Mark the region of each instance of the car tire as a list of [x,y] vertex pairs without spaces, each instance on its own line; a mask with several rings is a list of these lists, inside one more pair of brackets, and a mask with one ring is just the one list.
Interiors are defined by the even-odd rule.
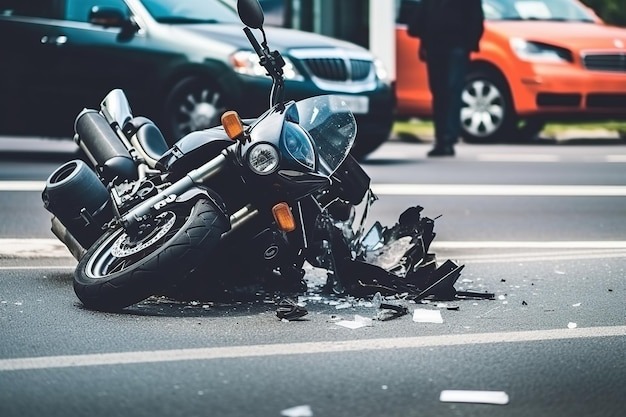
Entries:
[[77,265],[74,276],[74,291],[86,308],[105,311],[118,311],[158,293],[186,275],[202,262],[218,244],[222,235],[229,227],[228,219],[221,211],[217,204],[208,199],[200,199],[194,204],[182,203],[173,205],[173,209],[163,212],[160,216],[163,220],[146,239],[133,241],[122,228],[107,231],[87,252]]
[[514,110],[508,85],[501,75],[493,71],[477,70],[469,73],[462,95],[461,122],[461,135],[466,143],[491,143],[508,142],[514,139],[514,132],[517,121],[517,117]]
[[167,143],[171,145],[187,134],[194,131],[206,129],[220,124],[222,114],[228,109],[227,102],[223,93],[223,89],[216,83],[204,77],[196,76],[190,76],[182,79],[175,84],[167,96],[165,101],[164,118],[164,131]]
[[532,117],[534,118],[529,118],[520,120],[517,125],[516,134],[516,139],[520,142],[528,142],[537,139],[538,136],[544,128],[546,124],[546,121],[540,118],[536,118]]

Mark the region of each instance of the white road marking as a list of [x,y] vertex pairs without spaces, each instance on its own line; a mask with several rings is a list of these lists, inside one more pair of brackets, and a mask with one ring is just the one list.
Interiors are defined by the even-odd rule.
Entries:
[[626,186],[586,185],[504,185],[480,184],[372,184],[373,191],[379,195],[402,195],[419,196],[432,195],[455,196],[556,196],[563,197],[567,196],[606,197],[617,196],[621,197],[626,196]]
[[626,249],[626,241],[439,241],[441,242],[433,241],[432,248],[457,249],[544,249]]
[[[490,249],[549,249],[572,250],[596,250],[613,251],[610,255],[623,255],[622,251],[626,249],[626,241],[494,241],[439,241],[435,240],[431,246],[434,250],[444,250],[475,249],[479,250]],[[0,258],[27,258],[31,259],[50,258],[72,258],[70,252],[61,242],[55,239],[34,239],[0,238]],[[578,256],[582,258],[587,258],[594,253],[588,252],[579,252],[575,254],[556,254],[556,256],[565,255]],[[542,254],[550,259],[550,254],[543,252]],[[498,255],[487,255],[493,259]]]
[[529,254],[502,254],[474,255],[459,255],[457,260],[461,263],[470,263],[473,265],[479,264],[510,263],[519,263],[565,261],[570,261],[596,259],[626,258],[626,251],[620,250],[612,252],[600,252],[586,251],[583,253],[553,253],[553,252]]
[[606,161],[610,163],[622,163],[626,162],[626,155],[607,155],[606,157]]
[[[626,196],[626,186],[590,185],[513,185],[481,184],[381,184],[372,184],[374,192],[380,195],[438,195],[453,196],[457,195],[474,196],[595,196],[599,197]],[[0,181],[0,191],[21,191],[30,192],[35,191],[42,192],[46,184],[42,181]]]
[[480,161],[491,162],[558,162],[561,160],[559,155],[542,154],[480,154],[475,158]]
[[210,348],[182,349],[74,355],[17,358],[0,360],[0,372],[42,369],[157,363],[196,360],[206,360],[318,354],[366,351],[376,351],[394,349],[409,349],[473,345],[500,343],[513,343],[558,340],[568,340],[607,337],[626,337],[626,326],[615,326],[613,327],[599,327],[526,331],[498,333],[462,334],[418,337],[409,337],[297,343],[218,347]]

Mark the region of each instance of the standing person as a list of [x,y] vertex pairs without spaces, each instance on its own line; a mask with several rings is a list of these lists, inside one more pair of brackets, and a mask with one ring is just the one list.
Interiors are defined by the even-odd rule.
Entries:
[[484,14],[482,8],[482,0],[421,0],[408,27],[409,35],[420,39],[419,59],[426,62],[429,86],[432,96],[432,103],[435,133],[435,144],[432,150],[428,153],[428,157],[454,156],[454,146],[460,134],[461,127],[460,114],[462,103],[461,97],[469,62],[470,52],[479,50],[479,42],[484,30]]

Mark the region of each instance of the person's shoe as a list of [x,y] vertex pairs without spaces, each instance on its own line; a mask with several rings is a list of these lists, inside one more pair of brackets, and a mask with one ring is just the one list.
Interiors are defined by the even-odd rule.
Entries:
[[436,146],[430,151],[427,154],[428,157],[454,156],[455,154],[453,146],[449,145],[445,145],[443,146]]

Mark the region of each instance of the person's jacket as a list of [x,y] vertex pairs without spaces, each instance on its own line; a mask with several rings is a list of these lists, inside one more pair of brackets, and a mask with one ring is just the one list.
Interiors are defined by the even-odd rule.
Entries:
[[482,0],[420,0],[412,18],[409,22],[409,35],[416,37],[421,39],[422,46],[428,50],[434,48],[448,48],[458,46],[466,48],[471,51],[479,51],[479,42],[484,30],[484,16],[482,8]]

